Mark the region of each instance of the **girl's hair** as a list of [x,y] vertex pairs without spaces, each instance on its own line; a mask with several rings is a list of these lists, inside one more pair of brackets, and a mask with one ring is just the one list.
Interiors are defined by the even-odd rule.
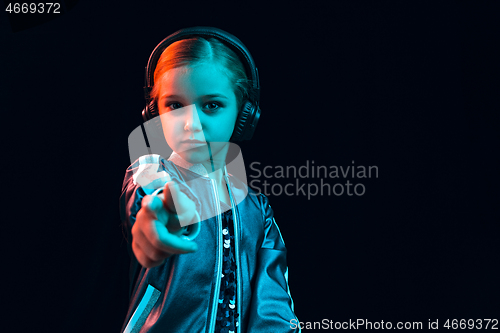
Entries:
[[159,97],[160,89],[160,80],[167,71],[174,68],[206,62],[215,61],[222,65],[223,70],[233,85],[239,109],[241,109],[243,100],[248,99],[253,100],[254,95],[252,81],[248,79],[243,65],[235,52],[218,40],[214,38],[193,37],[188,39],[179,40],[169,45],[162,53],[157,63],[154,73],[154,85],[149,97],[157,102]]

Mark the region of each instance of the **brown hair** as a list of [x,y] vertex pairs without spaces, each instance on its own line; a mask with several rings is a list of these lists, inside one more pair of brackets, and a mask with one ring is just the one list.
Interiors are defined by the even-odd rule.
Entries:
[[237,99],[238,107],[241,108],[243,100],[253,98],[252,80],[248,79],[243,65],[235,52],[218,40],[213,38],[194,37],[177,41],[169,45],[162,53],[157,63],[154,73],[154,85],[149,97],[157,102],[159,97],[160,89],[160,80],[167,71],[171,69],[194,64],[212,61],[217,61],[222,67],[225,73],[233,84],[235,94]]

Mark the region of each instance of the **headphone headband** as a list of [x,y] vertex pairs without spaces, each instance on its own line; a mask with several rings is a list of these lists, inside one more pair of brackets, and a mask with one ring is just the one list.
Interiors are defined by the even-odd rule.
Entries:
[[252,102],[258,105],[260,94],[260,86],[258,72],[253,59],[250,53],[243,43],[236,37],[220,29],[212,27],[192,27],[179,30],[168,36],[158,44],[151,54],[146,68],[145,79],[145,97],[149,100],[149,94],[151,91],[154,84],[154,73],[158,60],[165,49],[174,42],[196,36],[207,37],[213,37],[218,39],[235,52],[242,61],[248,77],[252,80],[255,98]]

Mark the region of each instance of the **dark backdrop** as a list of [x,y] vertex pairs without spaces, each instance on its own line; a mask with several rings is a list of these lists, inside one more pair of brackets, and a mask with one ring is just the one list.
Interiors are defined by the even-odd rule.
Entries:
[[[263,166],[300,166],[308,164],[331,166],[378,166],[378,178],[349,180],[366,186],[363,196],[340,196],[268,195],[288,249],[289,283],[297,317],[302,321],[365,319],[372,321],[421,321],[426,326],[429,320],[499,318],[498,187],[493,178],[498,174],[498,150],[499,40],[498,7],[491,3],[439,1],[425,3],[337,1],[327,5],[291,4],[280,7],[257,3],[221,5],[180,2],[176,4],[132,2],[122,3],[67,1],[62,3],[65,14],[48,21],[42,16],[1,15],[1,90],[4,195],[7,199],[3,223],[5,300],[11,310],[4,321],[12,325],[12,332],[46,331],[57,332],[119,332],[127,306],[127,254],[119,225],[118,200],[125,170],[129,164],[127,135],[142,122],[144,66],[157,43],[177,29],[199,25],[216,26],[238,36],[251,51],[260,73],[262,115],[253,140],[241,145],[248,174],[257,175],[248,166],[257,160]],[[296,179],[268,179],[269,183],[286,185]],[[320,184],[319,179],[300,179],[302,184]],[[343,179],[326,179],[331,184],[347,182]]]

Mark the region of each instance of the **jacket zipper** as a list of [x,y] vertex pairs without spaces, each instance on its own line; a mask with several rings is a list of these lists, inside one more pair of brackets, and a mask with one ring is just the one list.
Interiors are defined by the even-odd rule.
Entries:
[[216,321],[215,321],[218,308],[218,302],[220,291],[220,285],[222,269],[222,241],[223,243],[222,236],[222,228],[220,206],[219,198],[215,182],[216,181],[211,179],[212,189],[214,190],[215,198],[215,205],[217,209],[218,236],[218,241],[219,255],[217,260],[218,266],[218,271],[217,276],[214,297],[212,307],[211,322],[209,332],[213,333],[215,329],[215,325]]
[[[242,283],[241,282],[241,273],[240,275],[241,269],[239,259],[240,258],[239,253],[239,239],[238,220],[238,216],[236,210],[236,204],[233,197],[231,189],[230,183],[226,174],[223,174],[227,185],[231,203],[232,212],[234,217],[233,222],[234,231],[235,235],[235,248],[237,279],[237,292],[236,294],[237,312],[239,315],[238,321],[241,326],[241,302],[242,296],[241,298],[242,293],[241,288]],[[235,332],[240,330],[238,325],[238,328],[235,327]]]

